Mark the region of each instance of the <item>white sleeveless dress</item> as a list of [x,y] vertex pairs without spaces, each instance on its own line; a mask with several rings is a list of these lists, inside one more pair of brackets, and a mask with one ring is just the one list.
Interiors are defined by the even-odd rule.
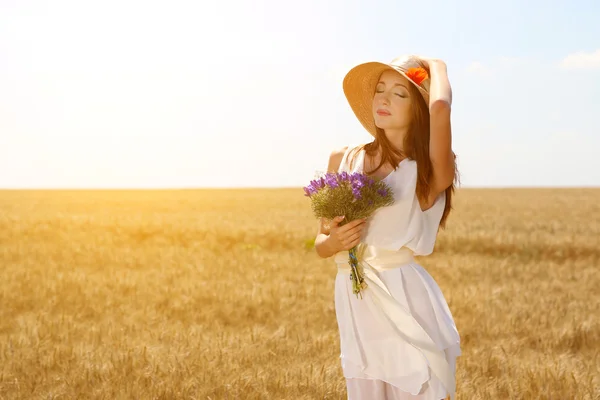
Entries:
[[[343,373],[346,379],[349,400],[436,400],[455,397],[455,372],[456,358],[461,355],[460,337],[446,301],[438,285],[425,269],[414,260],[413,255],[425,256],[432,253],[445,204],[445,191],[440,194],[432,207],[422,212],[416,195],[417,165],[415,160],[406,159],[383,180],[393,189],[395,201],[393,205],[378,209],[369,219],[358,249],[368,285],[361,299],[353,293],[347,250],[337,253],[334,259],[338,267],[335,285],[335,309],[340,334],[341,358]],[[348,154],[354,149],[350,146],[344,155],[338,172],[364,172],[365,150],[359,152],[351,168]]]

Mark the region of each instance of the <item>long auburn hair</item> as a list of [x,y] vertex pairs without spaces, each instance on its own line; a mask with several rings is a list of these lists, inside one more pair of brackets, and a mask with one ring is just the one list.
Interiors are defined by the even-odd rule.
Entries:
[[[366,173],[371,175],[388,163],[396,169],[401,161],[407,157],[416,161],[417,165],[417,176],[416,193],[419,199],[427,201],[430,193],[430,180],[433,173],[433,167],[429,155],[430,129],[430,119],[429,108],[421,94],[414,85],[407,85],[412,99],[412,118],[408,132],[403,141],[404,152],[398,151],[387,138],[383,129],[376,127],[375,139],[371,142],[357,147],[351,158],[352,163],[360,150],[365,149],[365,156],[375,156],[381,148],[381,162],[375,169]],[[456,186],[459,181],[459,175],[456,160],[456,155],[454,154],[455,177],[453,182],[446,190],[446,202],[439,226],[443,230],[446,226],[446,221],[452,209],[452,199]]]

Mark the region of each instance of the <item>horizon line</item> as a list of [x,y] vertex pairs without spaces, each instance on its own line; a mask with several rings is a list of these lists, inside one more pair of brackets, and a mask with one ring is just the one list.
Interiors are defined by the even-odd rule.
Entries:
[[[293,189],[303,190],[303,186],[237,186],[217,187],[219,186],[205,187],[200,186],[196,187],[34,187],[10,188],[12,187],[4,188],[0,187],[0,192],[5,191],[98,191],[127,191],[135,190],[144,191],[165,191],[188,190],[270,190]],[[454,190],[469,189],[474,189],[478,190],[485,189],[600,189],[600,185],[580,185],[576,186],[558,185],[541,185],[537,186],[531,185],[511,185],[479,186],[456,186]]]

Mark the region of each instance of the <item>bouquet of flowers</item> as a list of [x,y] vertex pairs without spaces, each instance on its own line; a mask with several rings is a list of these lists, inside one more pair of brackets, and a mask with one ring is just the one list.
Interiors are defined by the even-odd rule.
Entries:
[[[322,173],[307,186],[303,188],[306,196],[310,198],[312,210],[316,218],[324,218],[331,220],[337,216],[346,216],[340,225],[347,223],[356,219],[369,217],[377,208],[394,204],[394,200],[391,188],[381,180],[376,180],[361,173],[357,172],[350,174],[346,172],[338,173]],[[364,272],[358,261],[356,253],[356,245],[349,250],[349,263],[351,267],[350,278],[353,282],[353,293],[362,297],[361,290],[367,287],[364,277]]]

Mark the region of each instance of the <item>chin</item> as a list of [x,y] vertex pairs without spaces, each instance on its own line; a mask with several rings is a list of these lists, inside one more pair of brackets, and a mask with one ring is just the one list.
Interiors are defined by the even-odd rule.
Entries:
[[377,128],[384,129],[392,129],[397,127],[397,124],[395,124],[390,121],[384,121],[378,120],[376,117],[375,121],[375,125]]
[[388,117],[381,117],[377,115],[377,116],[374,117],[375,126],[378,128],[385,130],[387,129],[392,130],[404,129],[406,126],[401,121],[393,120]]

